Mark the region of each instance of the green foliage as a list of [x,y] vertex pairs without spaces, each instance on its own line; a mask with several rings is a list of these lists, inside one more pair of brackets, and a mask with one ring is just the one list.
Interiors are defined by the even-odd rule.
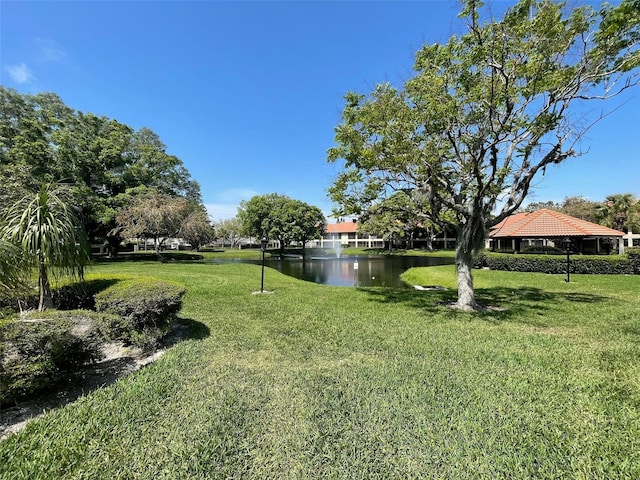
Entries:
[[502,20],[494,20],[481,1],[465,1],[462,15],[467,21],[467,31],[441,44],[426,45],[415,55],[414,74],[398,89],[389,84],[378,84],[369,95],[347,92],[341,122],[335,129],[335,146],[328,151],[328,161],[344,160],[344,168],[329,191],[340,215],[358,215],[395,191],[411,192],[428,201],[431,209],[423,211],[434,222],[442,222],[443,211],[454,215],[458,242],[459,308],[475,308],[470,269],[471,254],[483,246],[486,232],[520,207],[540,174],[548,167],[579,154],[573,147],[587,127],[570,122],[573,109],[582,107],[584,101],[610,98],[637,83],[638,48],[640,25],[636,0],[624,0],[614,7],[604,6],[599,12],[588,6],[567,10],[561,2],[523,0],[508,8]]
[[566,253],[562,249],[554,246],[546,245],[530,245],[532,246],[527,246],[521,249],[520,254],[549,254],[560,255]]
[[130,336],[127,340],[136,345],[150,348],[167,332],[175,317],[182,307],[182,299],[186,291],[184,287],[178,283],[150,278],[137,277],[120,281],[95,295],[95,304],[97,312],[107,312],[123,318],[129,325]]
[[215,239],[221,241],[223,245],[228,243],[232,249],[236,247],[242,236],[243,226],[240,220],[236,216],[235,218],[222,220],[214,224],[215,235]]
[[282,252],[292,241],[301,242],[303,249],[308,240],[322,237],[326,224],[326,220],[319,208],[307,204],[298,200],[291,199],[285,195],[273,194],[254,196],[248,201],[242,201],[238,213],[238,218],[246,235],[259,238],[265,236],[269,239],[274,239],[278,240]]
[[116,319],[94,312],[78,310],[72,311],[49,310],[45,312],[30,312],[14,317],[13,321],[6,322],[0,326],[0,405],[37,392],[54,384],[65,375],[83,365],[101,358],[101,343]]
[[633,267],[635,274],[640,274],[640,247],[632,247],[634,248],[629,248],[625,250],[625,252],[629,260]]
[[160,243],[168,237],[178,237],[183,223],[193,211],[193,206],[187,199],[180,197],[175,197],[152,190],[148,190],[133,197],[130,203],[119,211],[117,218],[117,224],[123,228],[122,236],[136,238],[154,238],[156,251],[159,251]]
[[576,275],[571,282],[544,274],[478,270],[474,276],[479,300],[493,308],[469,315],[446,307],[455,297],[455,266],[415,268],[416,285],[445,285],[446,291],[419,291],[404,289],[330,287],[294,280],[268,268],[264,275],[274,295],[251,295],[261,271],[258,265],[167,264],[161,269],[154,263],[100,263],[96,268],[102,274],[158,275],[185,284],[189,290],[181,315],[200,323],[210,334],[174,346],[157,362],[28,424],[25,429],[0,442],[0,477],[13,480],[67,478],[205,479],[220,478],[403,478],[435,479],[504,478],[611,479],[640,478],[640,465],[637,461],[640,415],[638,331],[640,276]]
[[19,247],[30,265],[36,268],[38,273],[38,286],[40,294],[39,309],[42,310],[53,306],[49,281],[49,272],[82,278],[85,266],[90,262],[90,247],[78,216],[69,204],[62,186],[51,184],[42,184],[37,194],[26,196],[5,212],[6,216],[4,224],[0,226],[0,238]]
[[[551,274],[561,274],[566,273],[566,258],[561,255],[537,255],[533,254],[521,255],[493,253],[485,253],[480,255],[476,261],[476,267],[487,267],[492,270],[499,270],[519,272],[535,272]],[[631,274],[638,273],[629,255],[609,255],[605,256],[570,256],[570,272],[578,274],[606,274],[610,275],[621,274]]]
[[25,293],[28,288],[28,284],[30,267],[21,249],[17,246],[0,237],[0,305],[3,298],[9,298],[19,296]]
[[114,228],[117,211],[126,204],[129,197],[125,192],[140,187],[153,188],[164,194],[184,197],[196,203],[201,203],[199,185],[193,180],[180,159],[166,152],[166,147],[155,133],[145,127],[137,131],[113,119],[76,111],[65,105],[57,95],[50,93],[28,95],[0,86],[0,182],[4,188],[0,190],[0,211],[28,193],[37,191],[41,183],[62,180],[73,184],[74,205],[78,205],[88,236],[93,239],[104,239],[108,232]]
[[626,228],[636,230],[640,230],[640,200],[636,198],[628,192],[627,194],[616,194],[607,196],[605,200],[597,206],[596,213],[598,220],[601,224],[617,230],[622,231]]
[[215,238],[215,232],[205,208],[202,204],[192,205],[191,211],[182,221],[179,233],[179,237],[184,239],[188,243],[197,250],[202,245],[212,242]]

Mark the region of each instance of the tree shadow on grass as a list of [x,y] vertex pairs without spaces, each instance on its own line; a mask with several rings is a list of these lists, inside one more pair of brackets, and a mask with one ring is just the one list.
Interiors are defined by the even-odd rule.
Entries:
[[[481,311],[467,313],[494,323],[499,323],[505,321],[514,321],[543,326],[545,313],[558,308],[569,309],[572,303],[596,303],[608,300],[605,296],[575,292],[551,292],[536,288],[522,287],[517,288],[493,287],[494,288],[475,289],[476,301],[485,308]],[[442,314],[445,308],[453,315],[461,312],[451,309],[450,306],[457,301],[457,290],[440,290],[420,291],[407,288],[401,289],[389,289],[361,288],[360,290],[368,293],[374,301],[385,303],[397,303],[420,309],[426,312]]]
[[209,329],[204,323],[191,319],[178,317],[171,331],[161,339],[158,350],[151,352],[142,352],[136,349],[110,348],[105,360],[88,365],[52,386],[47,390],[31,397],[18,401],[13,407],[0,407],[0,441],[12,433],[20,430],[31,420],[48,411],[73,402],[97,389],[109,386],[121,378],[155,361],[168,349],[185,340],[202,340],[210,335]]

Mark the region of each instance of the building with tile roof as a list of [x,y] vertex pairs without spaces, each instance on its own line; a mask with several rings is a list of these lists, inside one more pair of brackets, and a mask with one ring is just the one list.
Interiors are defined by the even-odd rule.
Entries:
[[489,234],[490,246],[492,250],[519,252],[524,246],[539,245],[548,245],[562,248],[562,239],[569,238],[572,242],[574,252],[593,254],[605,253],[612,248],[618,247],[622,254],[624,250],[624,232],[619,231],[548,209],[541,209],[533,212],[518,213],[508,217],[491,229]]
[[[327,224],[322,239],[311,241],[309,246],[321,248],[335,248],[338,244],[344,247],[377,248],[384,248],[388,243],[385,239],[374,235],[370,235],[359,231],[357,220]],[[428,242],[427,233],[421,229],[417,229],[411,239],[404,238],[399,240],[394,245],[403,248],[407,247],[412,248],[427,248]],[[446,238],[443,233],[439,238],[431,239],[431,244],[436,244],[453,247],[455,244],[455,238]]]

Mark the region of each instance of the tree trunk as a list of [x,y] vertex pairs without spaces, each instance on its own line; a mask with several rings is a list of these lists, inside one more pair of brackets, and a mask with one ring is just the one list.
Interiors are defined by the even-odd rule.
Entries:
[[471,218],[467,223],[460,226],[458,230],[456,250],[456,265],[458,292],[458,299],[454,307],[464,311],[473,311],[480,310],[480,305],[476,302],[472,276],[473,256],[473,251],[475,246],[481,239],[475,237],[482,234],[484,228],[478,223],[482,220],[479,218],[475,222]]
[[433,251],[433,243],[434,235],[433,231],[430,227],[428,230],[427,228],[426,239],[426,249],[429,251]]
[[53,303],[50,285],[48,278],[47,268],[43,260],[39,260],[39,303],[38,310],[43,311],[47,309],[53,308]]

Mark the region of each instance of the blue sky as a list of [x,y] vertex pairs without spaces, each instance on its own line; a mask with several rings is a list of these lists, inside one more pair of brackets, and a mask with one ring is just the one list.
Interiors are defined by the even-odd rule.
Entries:
[[[317,1],[313,2],[129,1],[1,1],[0,6],[0,83],[24,93],[55,92],[73,109],[114,118],[135,128],[149,127],[161,137],[169,153],[178,156],[201,186],[203,199],[214,220],[233,217],[240,201],[256,194],[281,193],[320,207],[328,215],[332,207],[326,193],[341,165],[326,162],[326,152],[333,144],[333,130],[339,122],[346,91],[370,92],[376,83],[388,81],[399,83],[410,76],[415,52],[425,43],[444,42],[459,28],[458,1]],[[547,170],[547,174],[537,182],[529,201],[560,201],[566,196],[582,195],[597,201],[610,194],[628,192],[640,197],[640,87],[611,102],[595,104],[596,111],[618,109],[590,130],[580,145],[585,154]],[[494,2],[498,10],[509,3]]]

